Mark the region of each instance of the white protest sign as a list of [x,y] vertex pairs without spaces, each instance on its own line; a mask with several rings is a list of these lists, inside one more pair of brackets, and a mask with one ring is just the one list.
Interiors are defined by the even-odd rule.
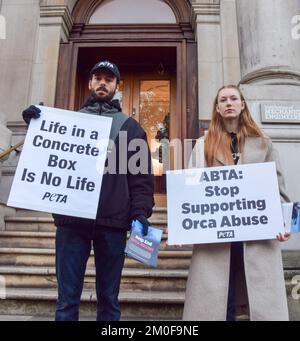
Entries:
[[269,163],[250,164],[235,166],[217,167],[198,169],[191,169],[167,172],[168,235],[168,241],[170,245],[179,244],[198,244],[253,240],[274,239],[279,232],[284,232],[284,226],[279,191],[275,163],[270,161]]
[[96,217],[110,131],[112,122],[112,118],[63,110],[41,106],[41,117],[37,119],[32,119],[30,123],[23,148],[17,168],[8,201],[9,206],[93,219]]

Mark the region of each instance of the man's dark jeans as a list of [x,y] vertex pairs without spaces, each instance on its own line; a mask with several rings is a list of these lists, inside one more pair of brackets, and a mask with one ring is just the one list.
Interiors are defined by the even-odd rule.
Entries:
[[85,226],[58,227],[56,233],[56,273],[58,284],[58,297],[55,320],[60,321],[77,321],[79,318],[79,311],[80,299],[82,292],[85,272],[92,245],[94,250],[96,273],[97,315],[97,321],[112,321],[120,319],[120,309],[118,301],[118,297],[122,270],[124,263],[124,252],[126,244],[126,231],[112,228],[91,225]]

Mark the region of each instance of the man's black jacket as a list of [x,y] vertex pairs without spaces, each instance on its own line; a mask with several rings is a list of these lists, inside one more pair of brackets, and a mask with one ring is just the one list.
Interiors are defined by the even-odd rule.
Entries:
[[[82,226],[93,223],[100,226],[105,226],[124,229],[129,229],[131,220],[139,215],[143,215],[148,218],[152,213],[152,208],[154,204],[153,196],[154,190],[154,179],[151,168],[151,157],[149,149],[147,147],[147,154],[145,158],[148,162],[147,167],[147,174],[132,174],[128,171],[123,174],[119,174],[119,134],[115,139],[115,150],[111,151],[116,155],[116,170],[115,174],[106,173],[103,176],[100,198],[96,220],[59,215],[53,214],[56,226]],[[120,109],[117,102],[103,103],[97,102],[89,99],[80,111],[86,113],[107,116],[113,118],[113,127],[114,125],[114,115],[120,113]],[[128,161],[138,151],[128,151],[128,144],[134,139],[142,139],[147,142],[146,134],[139,124],[133,119],[128,117],[120,128],[120,132],[127,132],[127,144],[126,148],[127,154],[127,160],[126,165],[128,165]],[[124,152],[124,139],[122,136],[121,140],[122,144],[121,151]]]

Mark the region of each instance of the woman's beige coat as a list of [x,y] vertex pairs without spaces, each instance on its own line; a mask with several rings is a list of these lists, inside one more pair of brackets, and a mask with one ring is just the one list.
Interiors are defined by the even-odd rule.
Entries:
[[[288,320],[288,311],[281,253],[280,244],[277,240],[244,242],[244,253],[245,281],[239,281],[239,304],[244,304],[247,300],[248,293],[249,312],[251,320]],[[226,320],[230,262],[230,243],[221,243],[219,244],[200,244],[194,245],[192,258],[187,285],[183,317],[184,320]],[[246,138],[244,150],[238,164],[256,163],[272,161],[276,161],[278,179],[281,197],[283,201],[290,201],[284,191],[284,183],[277,156],[270,139],[266,137],[266,144],[262,145],[262,138]],[[203,167],[203,148],[204,144],[203,138],[198,140],[193,152],[193,160],[197,160],[190,167]],[[227,165],[221,155],[215,159],[215,166]]]

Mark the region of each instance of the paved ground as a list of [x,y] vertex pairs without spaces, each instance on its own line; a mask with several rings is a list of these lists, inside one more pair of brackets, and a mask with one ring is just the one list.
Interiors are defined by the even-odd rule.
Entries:
[[[0,321],[54,321],[54,316],[35,316],[17,315],[0,315]],[[85,321],[95,321],[95,318],[93,317],[89,318],[83,318],[80,320]]]
[[0,315],[0,321],[50,321],[52,320],[51,317],[44,317],[32,316],[14,315]]
[[[17,315],[0,315],[0,322],[3,321],[54,321],[54,316],[35,316]],[[97,319],[94,317],[84,317],[79,319],[81,320],[79,321],[94,321]],[[121,321],[137,321],[137,319],[125,319],[121,319]],[[148,319],[142,320],[144,319],[138,319],[140,321],[152,321]],[[158,321],[160,320],[159,318]]]

